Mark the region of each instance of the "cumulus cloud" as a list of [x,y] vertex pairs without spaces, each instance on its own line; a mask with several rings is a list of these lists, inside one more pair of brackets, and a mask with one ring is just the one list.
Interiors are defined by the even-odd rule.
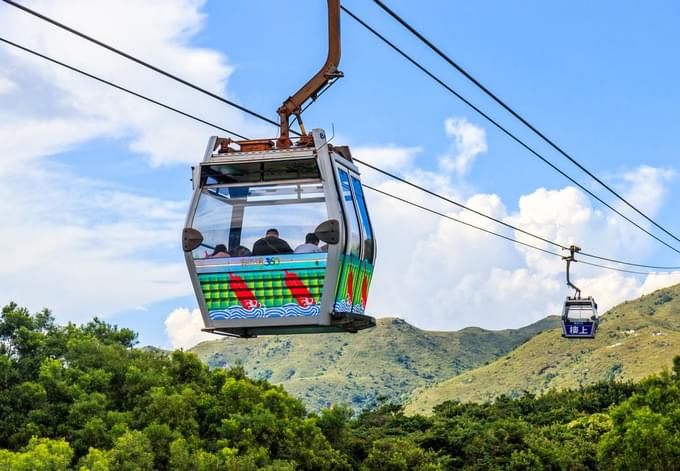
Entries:
[[[0,180],[0,209],[4,222],[0,227],[0,242],[5,249],[0,267],[0,300],[12,299],[35,310],[47,303],[57,314],[58,318],[82,321],[93,315],[106,316],[115,312],[187,294],[191,291],[177,241],[185,211],[185,203],[169,201],[128,193],[100,181],[80,178],[51,166],[5,173]],[[168,261],[162,254],[176,254],[175,261]]]
[[445,124],[446,136],[454,138],[454,143],[449,153],[440,159],[440,165],[447,171],[452,171],[461,176],[466,174],[469,170],[475,159],[481,154],[487,151],[486,134],[484,129],[471,123],[465,118],[456,117],[446,119]]
[[[379,256],[369,303],[369,310],[376,315],[398,315],[420,327],[432,329],[456,329],[471,325],[493,328],[520,327],[550,314],[560,314],[562,301],[570,292],[565,283],[564,263],[560,258],[514,244],[369,192],[368,197],[378,240]],[[636,233],[636,229],[595,208],[582,192],[572,187],[553,189],[540,188],[519,198],[516,211],[509,212],[499,195],[479,194],[463,197],[455,166],[451,166],[448,171],[430,172],[404,166],[404,176],[452,197],[468,206],[531,232],[566,245],[576,243],[589,252],[624,259],[630,259],[631,241],[635,241],[635,258],[642,259],[652,248],[653,241]],[[678,274],[656,274],[643,277],[602,270],[582,264],[574,266],[573,278],[586,295],[595,296],[602,312],[618,303],[680,281]],[[395,182],[383,181],[379,187],[413,202],[426,205],[451,216],[557,253],[559,248],[506,228]],[[621,190],[627,195],[645,194],[650,214],[661,207],[672,171],[641,167],[618,177],[626,183]]]
[[635,169],[623,173],[618,179],[622,181],[626,197],[633,205],[646,212],[655,213],[659,210],[660,205],[667,191],[667,184],[677,174],[673,170],[642,165]]
[[[0,51],[3,74],[0,78],[0,184],[0,245],[6,248],[0,268],[0,301],[14,300],[35,310],[47,304],[60,319],[81,321],[95,314],[103,316],[181,296],[191,292],[178,241],[187,203],[148,196],[149,188],[122,187],[109,181],[83,177],[82,170],[55,164],[51,158],[94,140],[118,141],[154,166],[200,161],[209,135],[215,131],[3,44]],[[101,1],[72,0],[61,2],[35,1],[25,2],[30,7],[181,76],[213,92],[231,98],[226,86],[234,69],[225,56],[216,51],[192,46],[191,41],[204,25],[203,0]],[[265,135],[269,131],[216,101],[121,58],[9,6],[0,14],[0,31],[14,41],[176,107],[253,135]],[[121,34],[120,25],[125,24],[125,34]],[[92,155],[93,166],[99,156]]]
[[188,349],[203,341],[214,340],[215,336],[211,334],[201,331],[204,326],[202,317],[200,311],[197,309],[190,310],[186,308],[177,308],[169,314],[165,321],[166,332],[174,349]]
[[680,271],[673,271],[675,272],[663,273],[655,273],[650,275],[645,278],[643,283],[640,287],[638,293],[639,296],[650,293],[661,288],[680,283]]
[[359,146],[352,149],[352,154],[358,158],[383,169],[389,171],[401,171],[412,168],[413,162],[418,153],[423,150],[419,147],[400,147],[393,145],[388,146]]
[[[22,77],[22,86],[15,99],[5,99],[2,103],[3,114],[23,117],[27,126],[21,128],[41,142],[44,149],[57,151],[79,142],[101,137],[122,138],[129,142],[130,149],[147,157],[153,165],[196,161],[202,154],[208,132],[215,132],[204,126],[83,77],[4,45],[0,50],[0,59],[15,76]],[[228,97],[227,84],[233,69],[224,56],[216,51],[190,46],[191,39],[202,29],[205,19],[200,10],[203,2],[196,0],[155,0],[147,2],[119,1],[89,2],[85,0],[73,0],[68,2],[29,1],[29,6],[114,46],[168,70],[215,93]],[[0,18],[0,31],[19,43],[181,109],[200,114],[205,119],[220,122],[231,128],[262,135],[272,131],[245,119],[240,112],[230,109],[210,98],[117,56],[15,9],[7,8]],[[0,135],[9,134],[18,126],[9,120],[0,125]],[[44,157],[45,152],[36,152],[23,157]],[[49,126],[57,121],[71,131],[63,133],[62,126]],[[120,24],[125,24],[125,35],[120,34]],[[92,124],[88,126],[79,126],[81,120]]]
[[[141,190],[119,188],[109,182],[84,178],[47,164],[48,157],[99,138],[122,142],[154,166],[195,162],[202,154],[209,129],[84,78],[7,47],[0,47],[0,60],[9,75],[0,78],[0,209],[0,246],[9,247],[0,270],[0,298],[13,298],[25,305],[42,301],[74,320],[152,304],[191,292],[176,240],[184,218],[185,203],[144,196]],[[398,315],[424,328],[453,329],[473,324],[492,328],[517,327],[559,310],[560,301],[567,293],[563,278],[563,264],[558,258],[539,254],[367,191],[378,240],[379,259],[368,309],[379,315]],[[562,243],[578,242],[593,252],[619,256],[632,247],[642,257],[648,248],[648,239],[617,219],[594,208],[576,188],[539,189],[520,198],[518,211],[507,211],[516,206],[492,194],[467,195],[461,184],[477,157],[487,151],[486,131],[461,117],[452,117],[444,122],[444,132],[453,141],[434,169],[423,169],[414,159],[424,151],[417,147],[381,146],[352,148],[355,155],[476,208]],[[61,2],[31,1],[27,5],[231,99],[228,87],[234,68],[221,53],[190,45],[204,23],[200,0],[100,1],[73,0]],[[208,98],[117,57],[16,10],[6,7],[0,17],[0,31],[18,42],[170,104],[250,135],[269,135],[272,131]],[[579,267],[577,277],[604,306],[678,280],[678,274],[650,276],[645,280]],[[654,214],[663,202],[672,171],[641,167],[618,177],[623,191],[634,202]],[[525,239],[435,198],[367,171],[363,177],[382,189],[478,225]],[[166,328],[174,346],[187,348],[210,336],[202,332],[199,312],[180,307],[166,319]],[[121,36],[119,24],[125,24],[125,34]]]

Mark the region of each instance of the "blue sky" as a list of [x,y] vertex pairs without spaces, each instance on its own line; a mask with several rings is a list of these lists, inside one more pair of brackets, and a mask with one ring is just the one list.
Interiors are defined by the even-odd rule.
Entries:
[[[206,141],[215,131],[78,77],[0,45],[0,71],[0,205],[6,224],[0,235],[7,261],[0,273],[0,303],[14,300],[31,308],[51,307],[59,320],[83,321],[96,314],[139,331],[142,344],[187,346],[204,337],[196,336],[195,309],[178,241],[190,192],[190,166],[201,159]],[[680,146],[678,43],[680,7],[676,2],[412,2],[391,0],[387,4],[573,156],[676,234],[680,234],[677,175]],[[341,69],[346,75],[304,114],[307,127],[335,128],[336,143],[348,143],[356,154],[517,225],[606,256],[653,264],[680,265],[680,256],[624,224],[517,145],[343,14]],[[319,67],[326,55],[325,2],[306,0],[294,3],[269,1],[225,2],[178,0],[163,2],[103,2],[95,6],[75,0],[26,4],[268,116]],[[378,272],[368,307],[376,316],[396,315],[424,328],[455,329],[470,325],[497,328],[517,327],[557,311],[567,291],[563,284],[562,264],[369,195],[379,244]],[[276,130],[46,25],[2,3],[0,10],[1,35],[252,137],[274,136]],[[617,202],[519,125],[371,2],[347,0],[343,3],[456,89],[608,202]],[[583,268],[579,275],[605,307],[680,279],[677,275],[638,277]],[[457,216],[459,211],[365,171],[367,181]]]

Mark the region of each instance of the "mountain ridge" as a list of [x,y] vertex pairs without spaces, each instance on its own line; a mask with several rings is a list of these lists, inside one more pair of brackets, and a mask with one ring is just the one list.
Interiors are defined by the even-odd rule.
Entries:
[[543,330],[555,327],[560,321],[555,315],[518,329],[487,330],[476,327],[469,327],[456,331],[433,331],[420,329],[399,318],[391,317],[378,318],[376,328],[354,334],[312,334],[292,336],[261,337],[253,339],[222,339],[203,342],[188,350],[213,367],[228,367],[241,364],[249,376],[280,384],[292,394],[302,399],[309,408],[316,410],[337,403],[346,403],[356,411],[375,406],[384,401],[403,402],[415,388],[441,381],[498,358]]
[[562,338],[560,328],[541,332],[509,353],[486,365],[465,372],[435,385],[415,389],[406,404],[406,413],[431,413],[432,407],[447,400],[455,400],[463,402],[482,402],[491,400],[502,394],[514,397],[526,392],[539,394],[553,388],[558,389],[573,388],[603,380],[637,381],[666,367],[672,367],[673,356],[680,354],[680,285],[675,285],[615,306],[602,316],[596,339],[569,340]]

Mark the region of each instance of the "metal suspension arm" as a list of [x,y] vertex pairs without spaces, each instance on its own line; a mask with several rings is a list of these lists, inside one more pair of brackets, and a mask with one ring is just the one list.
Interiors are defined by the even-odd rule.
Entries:
[[580,252],[581,249],[575,245],[571,245],[569,248],[570,252],[570,255],[565,257],[565,256],[561,257],[566,261],[566,280],[568,286],[575,290],[575,298],[580,299],[581,290],[572,283],[570,279],[570,266],[571,262],[576,262],[575,256],[574,258],[575,253]]
[[344,76],[337,68],[340,60],[340,0],[327,0],[328,8],[328,55],[325,63],[317,73],[293,95],[286,99],[277,111],[280,119],[280,133],[277,143],[277,148],[289,148],[292,144],[289,135],[289,120],[291,115],[296,115],[304,135],[304,127],[300,117],[301,107],[309,98],[315,99],[317,95],[329,81]]

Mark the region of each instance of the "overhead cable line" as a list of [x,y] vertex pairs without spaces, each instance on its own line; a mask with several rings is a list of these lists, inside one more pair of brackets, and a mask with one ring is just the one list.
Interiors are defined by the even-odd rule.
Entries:
[[117,89],[141,99],[194,120],[203,124],[210,126],[242,139],[248,139],[242,135],[218,125],[202,119],[173,107],[121,86],[114,83],[91,74],[80,69],[57,60],[33,50],[8,40],[4,38],[0,37],[0,41],[33,55],[68,69],[72,71]]
[[445,201],[458,207],[476,214],[497,223],[514,230],[552,245],[567,251],[568,247],[527,231],[471,208],[445,196],[405,179],[385,170],[381,169],[353,156],[353,160],[386,176],[415,188],[430,195]]
[[[136,63],[162,75],[200,92],[208,96],[277,127],[279,123],[263,115],[246,108],[234,102],[214,93],[149,63],[94,38],[38,12],[12,0],[1,0],[6,3],[40,19],[71,33]],[[300,135],[297,131],[291,130],[293,134]]]
[[561,257],[561,254],[544,249],[495,232],[450,216],[444,213],[434,210],[423,205],[418,204],[395,195],[371,186],[362,182],[362,186],[376,192],[404,203],[439,216],[459,223],[470,227],[504,239],[516,243],[520,244],[545,253],[556,256]]
[[[163,103],[91,74],[11,41],[0,37],[0,41],[26,52],[112,87],[201,123],[223,131],[243,139],[247,139],[247,137]],[[448,202],[504,225],[563,249],[568,248],[563,245],[540,237],[491,217],[426,189],[356,158],[353,159],[359,163],[427,193],[444,199]],[[452,217],[438,211],[414,203],[368,185],[364,185],[372,190],[424,210],[508,240],[553,255],[561,255],[538,247],[488,230]],[[581,255],[608,261],[620,264],[654,269],[671,270],[676,270],[680,267],[665,267],[632,263],[581,252]],[[640,274],[643,273],[594,264],[590,264],[598,267]]]
[[373,0],[381,8],[433,51],[459,72],[503,108],[553,148],[599,184],[649,222],[680,243],[680,239],[649,217],[590,171],[534,126],[463,68],[444,53],[418,31],[388,7],[380,0]]
[[658,270],[680,270],[680,266],[661,266],[642,264],[622,261],[615,259],[604,257],[589,253],[581,251],[580,255],[601,260],[607,261],[624,265],[653,269]]
[[416,67],[468,106],[479,114],[509,137],[563,176],[589,195],[618,215],[657,241],[679,254],[679,250],[650,232],[639,224],[629,218],[571,177],[495,120],[452,88],[389,40],[354,14],[344,6],[340,6],[342,10],[366,29],[377,37]]
[[576,262],[581,263],[595,267],[607,269],[615,271],[634,274],[642,275],[646,275],[659,274],[656,272],[646,272],[631,270],[624,269],[598,264],[581,260],[576,260]]
[[[360,19],[345,7],[341,6],[342,10],[378,37],[437,82],[513,139],[577,186],[614,212],[656,240],[680,254],[680,251],[648,231],[605,202],[554,165],[503,127],[489,116],[459,94],[375,30]],[[31,9],[12,0],[1,0],[6,3],[93,43],[150,69],[233,107],[275,126],[280,125],[273,120],[222,97],[170,73],[87,35],[79,31]],[[298,131],[290,130],[292,134],[300,135]]]
[[[512,225],[486,214],[468,207],[454,200],[407,180],[392,173],[379,168],[355,157],[354,156],[353,160],[386,176],[450,203],[460,208],[474,213],[499,224],[557,247],[564,250],[569,250],[568,246],[548,239]],[[666,270],[680,270],[680,266],[662,266],[648,265],[628,262],[596,255],[584,252],[579,252],[583,256],[594,258],[619,264],[651,269]],[[470,226],[477,228],[477,226],[460,221],[454,218],[450,217],[430,208],[422,207],[418,204],[407,201],[378,189],[370,187],[371,189],[425,210]],[[556,256],[556,254],[547,250],[538,248],[530,244],[524,243],[515,239],[493,233],[503,238],[510,239],[516,242],[545,252]],[[590,263],[591,265],[623,271],[627,270]],[[492,232],[484,229],[480,229],[486,232]],[[643,273],[641,272],[631,272],[634,273]]]
[[[498,237],[514,243],[519,244],[544,253],[562,258],[561,254],[547,250],[542,248],[498,233],[475,225],[453,217],[446,214],[408,200],[366,184],[364,183],[362,186],[380,194],[417,208],[439,216]],[[604,269],[640,275],[647,275],[656,274],[653,272],[646,272],[623,269],[615,267],[593,263],[581,260],[575,260],[577,262]]]

